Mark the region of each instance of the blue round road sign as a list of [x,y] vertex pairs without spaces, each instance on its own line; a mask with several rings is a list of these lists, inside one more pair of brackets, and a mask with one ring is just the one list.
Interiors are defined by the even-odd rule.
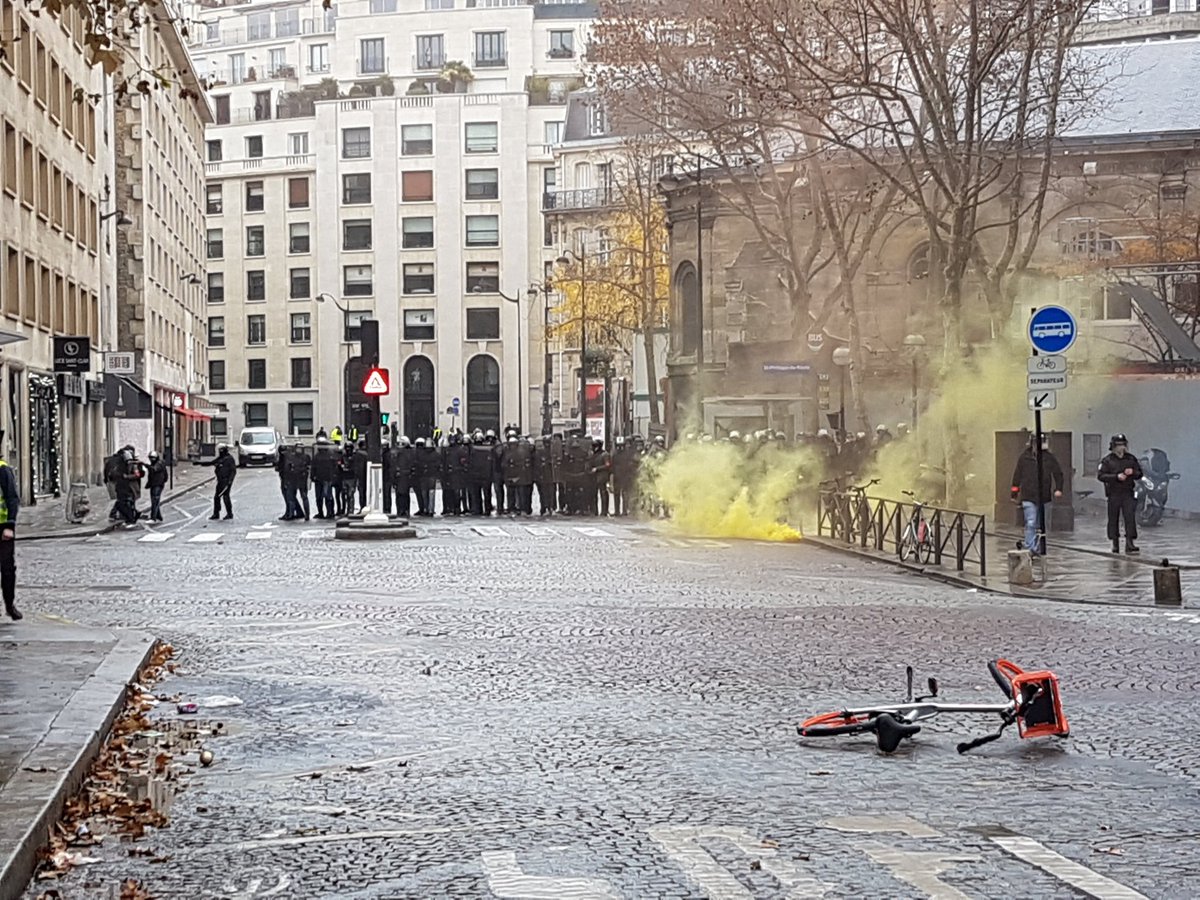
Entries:
[[1045,306],[1036,310],[1029,321],[1028,336],[1033,347],[1041,353],[1054,354],[1062,353],[1071,347],[1075,341],[1078,331],[1076,322],[1070,311],[1058,306]]

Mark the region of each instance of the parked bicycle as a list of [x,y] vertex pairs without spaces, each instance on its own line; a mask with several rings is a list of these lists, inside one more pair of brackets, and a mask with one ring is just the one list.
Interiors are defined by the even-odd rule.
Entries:
[[904,562],[914,555],[919,563],[928,564],[933,555],[934,546],[928,521],[924,517],[924,508],[928,503],[917,499],[913,491],[901,491],[913,501],[913,511],[897,544],[897,552],[900,560]]
[[[844,487],[840,478],[836,478],[820,482],[820,488],[832,486],[835,492],[835,501],[830,508],[831,533],[849,542],[860,536],[868,527],[872,517],[870,503],[866,495],[867,489],[881,482],[877,477],[862,485],[851,485]],[[848,493],[850,496],[844,506],[841,501]]]
[[913,668],[907,666],[907,694],[904,702],[874,704],[821,714],[805,720],[797,729],[801,737],[824,737],[865,733],[874,733],[879,750],[889,754],[895,751],[904,739],[913,737],[922,730],[917,722],[930,719],[942,713],[987,714],[998,715],[1002,721],[996,732],[956,745],[960,754],[997,739],[1015,722],[1021,739],[1049,736],[1065,737],[1069,735],[1068,723],[1062,710],[1057,676],[1050,670],[1027,672],[1008,660],[996,659],[987,664],[992,677],[1008,699],[1003,703],[937,703],[938,685],[936,678],[928,678],[928,694],[913,698]]

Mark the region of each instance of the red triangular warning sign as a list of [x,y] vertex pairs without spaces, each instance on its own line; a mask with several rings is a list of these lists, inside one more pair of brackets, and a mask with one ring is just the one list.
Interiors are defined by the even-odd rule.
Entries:
[[365,379],[362,388],[362,393],[371,396],[386,394],[390,392],[388,373],[387,369],[376,368],[372,368]]

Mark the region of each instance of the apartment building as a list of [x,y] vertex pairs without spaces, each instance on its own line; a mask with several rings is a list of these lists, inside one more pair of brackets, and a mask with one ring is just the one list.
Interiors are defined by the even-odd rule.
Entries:
[[168,7],[157,4],[146,9],[153,27],[140,29],[132,39],[123,70],[126,79],[135,84],[147,71],[170,72],[178,86],[192,93],[185,99],[178,90],[135,91],[114,106],[115,165],[113,199],[116,218],[116,349],[133,354],[135,373],[126,386],[149,397],[150,418],[130,417],[115,419],[118,441],[140,448],[155,447],[176,457],[186,455],[189,441],[205,437],[210,405],[207,399],[207,306],[203,290],[205,282],[204,129],[214,118]]
[[478,0],[349,0],[326,12],[317,4],[257,3],[194,7],[191,51],[198,71],[210,78],[216,123],[208,129],[206,155],[208,348],[211,393],[228,411],[213,420],[213,432],[234,438],[243,425],[268,425],[302,436],[350,420],[351,407],[360,401],[359,323],[368,316],[381,322],[381,364],[392,371],[393,391],[382,403],[412,438],[438,427],[495,427],[515,420],[536,428],[541,419],[544,293],[530,294],[556,256],[541,210],[541,194],[556,181],[551,145],[560,138],[567,95],[576,87],[593,4]]
[[[82,48],[83,24],[70,8],[60,18],[30,15],[28,6],[15,0],[0,0],[0,115],[3,132],[0,161],[0,454],[16,471],[24,503],[65,491],[70,481],[89,480],[100,473],[105,450],[101,350],[115,333],[108,303],[113,269],[110,179],[112,152],[104,77],[87,65]],[[89,373],[54,374],[54,337],[88,337],[90,345]]]

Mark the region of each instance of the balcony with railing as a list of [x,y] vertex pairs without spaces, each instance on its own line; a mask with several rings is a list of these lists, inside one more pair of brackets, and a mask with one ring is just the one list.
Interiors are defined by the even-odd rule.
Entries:
[[619,202],[615,191],[612,187],[563,190],[543,193],[542,208],[543,212],[598,210],[610,208]]
[[445,66],[447,59],[444,51],[437,53],[415,53],[413,56],[413,67],[414,71],[439,71]]
[[203,22],[197,26],[195,36],[190,43],[206,47],[235,46],[272,40],[282,40],[294,37],[313,35],[331,34],[335,32],[336,14],[331,14],[323,18],[311,18],[293,21],[282,21],[238,28],[230,27],[221,28],[217,34],[209,32]]
[[278,120],[315,117],[315,101],[299,98],[278,103],[273,108],[261,105],[235,108],[229,111],[228,118],[224,117],[219,106],[217,110],[216,125],[234,125],[249,124],[277,119]]
[[234,175],[246,172],[274,172],[304,169],[312,169],[315,164],[315,154],[301,154],[224,160],[205,163],[205,173],[208,177]]
[[503,52],[498,54],[473,54],[473,64],[475,68],[503,68],[507,66],[507,53]]
[[387,57],[370,56],[365,58],[360,57],[356,61],[356,74],[361,75],[381,75],[389,72],[390,61]]

